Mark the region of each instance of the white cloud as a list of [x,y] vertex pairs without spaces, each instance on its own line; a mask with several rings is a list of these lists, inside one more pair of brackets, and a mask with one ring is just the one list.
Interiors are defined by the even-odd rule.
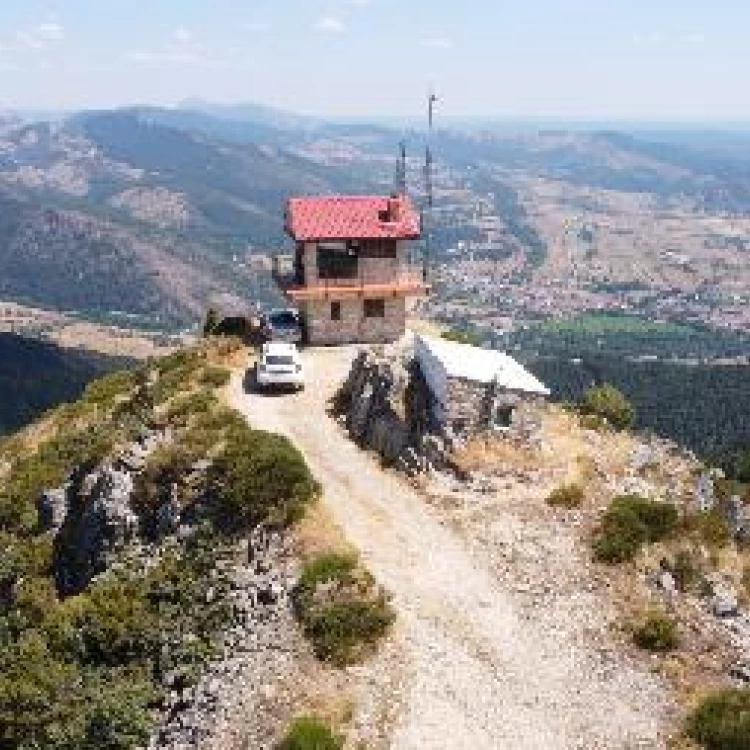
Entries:
[[271,26],[268,22],[260,21],[255,21],[244,24],[244,28],[249,31],[254,32],[265,32],[270,30]]
[[437,36],[436,37],[432,37],[421,40],[421,45],[425,47],[436,49],[445,50],[451,49],[455,46],[453,41],[447,37]]
[[191,52],[176,50],[163,50],[159,51],[134,51],[127,54],[126,57],[130,61],[138,63],[177,64],[194,64],[203,61],[200,57]]
[[182,44],[187,44],[194,40],[194,34],[188,29],[184,27],[180,26],[174,30],[172,35],[173,39]]
[[342,33],[345,29],[345,24],[341,19],[334,16],[326,16],[317,21],[314,27],[316,30],[330,33]]
[[61,25],[55,22],[46,22],[28,30],[20,30],[16,31],[15,36],[16,42],[21,46],[29,49],[38,50],[46,47],[51,44],[64,40],[65,36],[65,30]]
[[698,32],[696,33],[689,34],[684,37],[684,41],[689,44],[699,45],[703,44],[707,41],[706,34]]
[[39,25],[36,29],[36,35],[41,39],[48,42],[61,41],[65,38],[65,30],[60,24],[53,22],[48,22]]
[[663,35],[659,32],[645,32],[647,33],[635,32],[632,38],[634,44],[638,46],[654,46],[660,44],[663,40]]

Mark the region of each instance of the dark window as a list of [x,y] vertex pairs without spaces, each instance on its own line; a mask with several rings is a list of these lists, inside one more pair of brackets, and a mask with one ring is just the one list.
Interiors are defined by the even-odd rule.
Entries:
[[397,256],[397,241],[390,239],[381,239],[377,240],[372,240],[364,242],[360,250],[361,257],[378,258],[391,258],[395,259]]
[[364,299],[364,318],[381,318],[385,317],[385,299]]
[[331,321],[341,321],[341,303],[337,301],[331,303]]
[[345,279],[356,278],[358,274],[358,256],[357,251],[353,246],[343,243],[321,243],[318,247],[318,275],[320,279]]

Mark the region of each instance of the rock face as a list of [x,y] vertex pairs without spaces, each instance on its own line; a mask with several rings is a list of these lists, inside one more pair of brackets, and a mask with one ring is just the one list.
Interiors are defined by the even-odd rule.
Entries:
[[[272,747],[274,738],[273,728],[277,721],[266,712],[283,710],[284,696],[276,694],[279,677],[293,669],[295,657],[308,648],[295,624],[288,597],[295,580],[294,562],[287,537],[281,530],[259,527],[243,543],[246,547],[243,560],[224,571],[229,583],[232,621],[224,634],[219,654],[196,685],[183,685],[176,681],[168,687],[164,719],[152,736],[148,750],[181,750],[185,748]],[[274,701],[267,701],[269,692]]]
[[452,459],[453,451],[470,437],[489,431],[499,431],[515,439],[530,442],[539,429],[540,421],[539,400],[504,391],[495,386],[473,383],[465,379],[450,378],[447,387],[447,410],[432,391],[411,349],[407,347],[363,350],[354,361],[348,377],[335,399],[335,408],[352,437],[358,444],[379,454],[385,462],[411,474],[432,469],[458,471]]
[[135,540],[138,532],[138,518],[131,508],[130,503],[134,487],[134,480],[131,473],[107,462],[90,472],[85,468],[74,474],[65,491],[67,512],[55,540],[55,570],[58,589],[63,594],[77,593],[83,590],[94,576],[104,571],[110,566],[113,556]]
[[54,535],[54,565],[57,588],[64,595],[74,594],[84,590],[92,578],[108,569],[117,554],[138,539],[140,520],[132,505],[136,478],[143,469],[147,458],[158,446],[169,440],[169,434],[154,432],[128,446],[119,457],[94,466],[82,465],[75,470],[62,487],[44,491],[38,500],[37,506],[39,527]]
[[[205,665],[197,683],[178,670],[159,676],[165,695],[149,746],[150,750],[195,748],[220,750],[230,747],[270,748],[275,746],[281,720],[292,714],[296,692],[282,687],[296,671],[297,659],[310,658],[310,648],[296,624],[289,594],[296,581],[299,567],[289,538],[283,528],[259,526],[247,536],[229,545],[217,562],[205,597],[208,604],[217,596],[228,597],[229,623],[217,637],[217,654]],[[63,596],[82,592],[94,578],[125,560],[148,566],[161,544],[177,544],[192,533],[194,518],[167,486],[152,512],[156,520],[156,535],[138,503],[138,483],[151,452],[171,438],[168,434],[154,432],[128,446],[119,456],[96,465],[80,465],[62,487],[45,491],[38,500],[39,523],[54,539],[54,564],[57,587]],[[210,462],[197,463],[187,471],[192,476],[208,471]]]
[[392,353],[385,354],[374,349],[362,351],[354,361],[348,377],[336,397],[335,410],[341,417],[353,439],[362,447],[375,451],[387,462],[411,473],[426,469],[431,459],[434,464],[446,464],[447,456],[433,410],[434,400],[416,364],[407,357]]

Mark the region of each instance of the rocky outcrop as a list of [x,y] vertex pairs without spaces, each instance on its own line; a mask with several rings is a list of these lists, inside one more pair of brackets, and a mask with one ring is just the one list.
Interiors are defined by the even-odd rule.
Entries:
[[370,348],[359,353],[352,366],[347,379],[337,394],[334,404],[334,410],[353,438],[359,445],[380,455],[386,463],[410,473],[417,473],[433,468],[447,468],[452,466],[447,438],[434,416],[434,399],[416,363],[405,353],[394,349],[386,352]]
[[65,595],[83,591],[94,576],[107,570],[115,555],[136,539],[138,532],[138,518],[129,505],[134,487],[134,480],[131,473],[108,462],[90,471],[87,467],[77,470],[64,490],[67,502],[67,512],[56,536],[54,563],[58,590]]
[[[218,655],[195,686],[184,684],[177,675],[168,677],[166,704],[163,721],[153,734],[149,750],[182,750],[186,748],[273,747],[274,728],[279,721],[267,712],[283,710],[283,697],[277,693],[279,678],[287,673],[296,656],[309,650],[296,626],[289,602],[290,592],[296,580],[295,560],[285,533],[279,529],[260,527],[241,543],[238,557],[219,572],[226,580],[230,589],[231,623],[224,632]],[[274,699],[275,706],[267,706],[269,696]]]
[[74,594],[84,590],[92,578],[108,569],[118,554],[138,540],[141,520],[133,506],[133,500],[137,476],[144,470],[148,456],[159,446],[170,439],[168,433],[152,432],[128,446],[118,457],[94,466],[84,464],[76,469],[62,487],[44,491],[38,501],[38,526],[54,535],[54,571],[58,590],[64,595]]

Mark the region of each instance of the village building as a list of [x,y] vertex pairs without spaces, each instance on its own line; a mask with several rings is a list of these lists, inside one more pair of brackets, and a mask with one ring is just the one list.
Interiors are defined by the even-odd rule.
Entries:
[[294,258],[275,258],[274,275],[282,291],[301,313],[307,343],[314,345],[331,345],[351,343],[389,343],[399,340],[406,331],[407,299],[428,292],[421,268],[410,263],[414,242],[420,238],[420,215],[406,195],[390,196],[345,196],[301,197],[289,199],[286,214],[286,230],[296,244]]

